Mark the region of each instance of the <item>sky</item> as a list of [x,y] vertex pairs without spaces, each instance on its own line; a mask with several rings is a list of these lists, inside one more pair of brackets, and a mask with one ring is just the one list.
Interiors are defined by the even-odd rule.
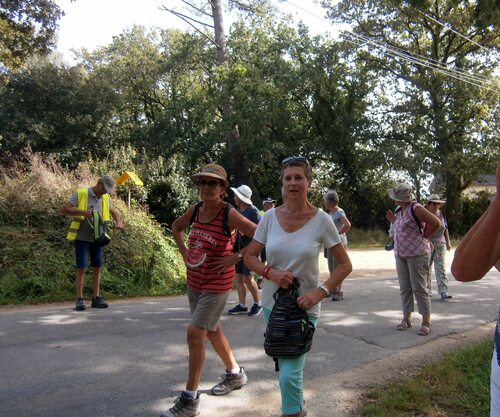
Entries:
[[[162,5],[170,9],[174,9],[185,14],[190,14],[181,0],[77,0],[72,2],[68,0],[55,0],[65,14],[59,22],[57,49],[63,56],[66,61],[71,61],[73,56],[71,49],[77,49],[86,48],[90,50],[110,44],[114,35],[118,35],[135,24],[147,27],[176,28],[187,30],[191,27],[179,18],[166,11],[160,10]],[[301,20],[309,26],[312,34],[327,32],[334,33],[333,26],[324,19],[324,11],[311,0],[295,0],[282,3],[276,2],[284,11],[293,15],[297,21]]]

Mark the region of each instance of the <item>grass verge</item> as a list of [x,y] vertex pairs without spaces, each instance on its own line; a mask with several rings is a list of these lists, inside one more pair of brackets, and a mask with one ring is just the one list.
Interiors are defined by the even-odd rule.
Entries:
[[369,391],[362,407],[358,415],[366,417],[489,417],[489,379],[491,358],[493,346],[492,340],[475,343],[469,347],[446,354],[442,360],[425,368],[417,375],[407,380]]

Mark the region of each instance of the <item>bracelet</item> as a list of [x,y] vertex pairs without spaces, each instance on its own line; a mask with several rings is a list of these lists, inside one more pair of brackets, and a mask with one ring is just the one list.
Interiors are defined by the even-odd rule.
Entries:
[[262,273],[263,278],[264,278],[268,280],[269,280],[269,277],[268,276],[271,269],[271,267],[269,266],[265,266],[265,267]]

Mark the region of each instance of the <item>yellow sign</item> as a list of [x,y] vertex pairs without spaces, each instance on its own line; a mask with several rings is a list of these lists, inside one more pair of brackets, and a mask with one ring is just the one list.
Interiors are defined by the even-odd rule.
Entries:
[[136,186],[142,186],[144,185],[142,181],[137,175],[136,173],[128,171],[125,171],[116,181],[117,186],[118,185],[122,185],[126,182],[128,181],[132,181]]

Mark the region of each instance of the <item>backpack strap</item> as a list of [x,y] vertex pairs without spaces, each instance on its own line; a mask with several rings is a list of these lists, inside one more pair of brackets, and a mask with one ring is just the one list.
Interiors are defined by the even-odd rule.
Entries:
[[231,236],[231,231],[229,227],[228,220],[229,212],[231,208],[235,208],[229,203],[226,203],[226,206],[224,207],[223,220],[223,233],[227,235],[227,236]]
[[415,202],[412,202],[410,206],[410,210],[413,217],[419,229],[421,234],[423,234],[424,230],[424,229],[421,224],[418,218],[416,217],[414,209]]
[[[423,234],[424,230],[419,220],[416,216],[414,209],[415,202],[412,202],[410,206],[410,210],[411,214],[415,221],[418,227],[421,234]],[[399,206],[395,209],[394,214],[396,214],[401,211],[401,206]]]
[[198,213],[199,209],[203,203],[203,201],[201,201],[196,204],[189,223],[191,226],[195,220]]

